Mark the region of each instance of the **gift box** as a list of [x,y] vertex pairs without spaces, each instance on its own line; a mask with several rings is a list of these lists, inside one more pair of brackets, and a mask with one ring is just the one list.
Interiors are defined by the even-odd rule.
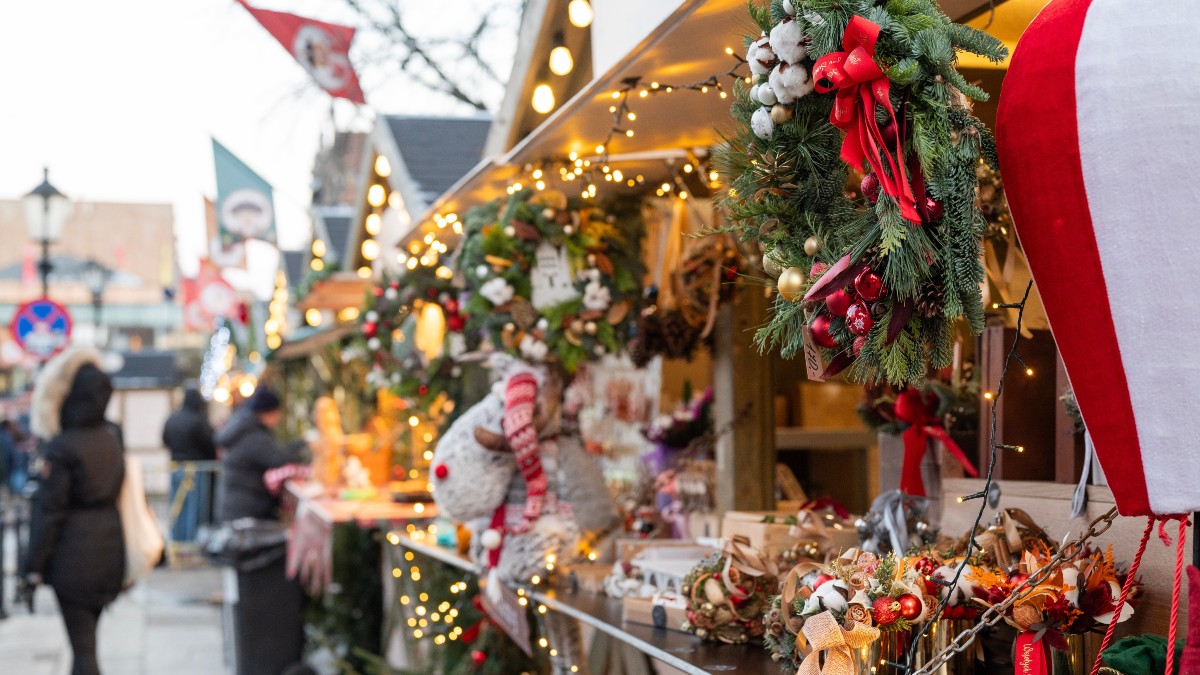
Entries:
[[686,604],[680,599],[668,600],[660,598],[647,598],[630,596],[623,599],[622,614],[623,622],[647,625],[679,632],[685,632],[682,628],[687,619],[687,611]]
[[[858,532],[853,525],[853,518],[843,521],[836,519],[830,520],[821,514],[792,510],[778,511],[730,511],[726,513],[722,523],[722,538],[729,539],[741,534],[749,539],[750,545],[768,555],[776,555],[792,549],[798,544],[817,543],[822,549],[834,554],[859,545]],[[807,523],[806,518],[821,519],[819,523]]]

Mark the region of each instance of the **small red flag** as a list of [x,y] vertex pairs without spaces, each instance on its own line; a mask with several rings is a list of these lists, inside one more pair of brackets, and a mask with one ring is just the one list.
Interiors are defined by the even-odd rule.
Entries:
[[288,13],[254,8],[244,0],[235,0],[241,5],[299,62],[318,84],[332,96],[347,99],[357,104],[366,104],[356,74],[347,55],[356,30],[352,27],[327,23]]

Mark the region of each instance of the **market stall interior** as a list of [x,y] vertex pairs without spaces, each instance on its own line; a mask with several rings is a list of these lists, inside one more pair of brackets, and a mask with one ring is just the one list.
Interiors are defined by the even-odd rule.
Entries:
[[[1064,296],[1017,239],[1030,182],[1008,208],[1002,167],[1020,165],[1016,123],[1004,128],[1003,92],[1033,75],[1016,67],[1040,21],[1059,16],[1040,0],[682,2],[527,2],[518,56],[502,107],[493,118],[436,119],[381,115],[372,134],[340,134],[321,166],[355,167],[339,179],[351,197],[313,207],[319,223],[296,300],[301,325],[279,332],[260,379],[282,383],[290,431],[314,447],[312,476],[289,484],[296,511],[290,565],[320,599],[313,632],[350,667],[424,672],[689,673],[780,668],[799,673],[1014,673],[1036,660],[1047,673],[1084,673],[1102,656],[1119,673],[1121,652],[1137,648],[1174,655],[1148,634],[1177,632],[1185,518],[1160,531],[1170,546],[1146,545],[1152,527],[1116,511],[1163,519],[1162,509],[1131,508],[1124,475],[1109,474],[1113,431],[1083,424],[1106,415],[1085,359],[1060,353],[1046,316]],[[1076,13],[1085,1],[1053,0]]]

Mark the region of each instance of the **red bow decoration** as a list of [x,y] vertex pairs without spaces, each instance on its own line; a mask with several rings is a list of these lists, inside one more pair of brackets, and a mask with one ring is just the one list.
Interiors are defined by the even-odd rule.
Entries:
[[926,497],[925,489],[921,473],[921,462],[927,450],[927,445],[930,438],[940,441],[962,466],[968,476],[977,477],[978,473],[965,454],[931,413],[924,399],[919,391],[910,389],[899,394],[894,406],[895,418],[910,425],[902,435],[905,447],[900,486],[902,493],[920,497]]
[[848,508],[842,503],[828,496],[808,500],[800,506],[800,511],[819,511],[828,508],[839,518],[843,520],[849,519],[851,514]]
[[[921,220],[903,162],[903,138],[890,97],[890,82],[873,58],[880,30],[880,26],[860,16],[853,16],[843,35],[843,51],[830,53],[819,59],[814,66],[813,75],[816,92],[825,93],[836,90],[836,101],[830,116],[831,123],[846,132],[841,151],[842,159],[852,166],[862,168],[864,160],[878,179],[884,192],[897,200],[903,217],[919,224]],[[893,129],[897,132],[891,140],[892,149],[876,121],[875,107],[878,103],[887,111]]]

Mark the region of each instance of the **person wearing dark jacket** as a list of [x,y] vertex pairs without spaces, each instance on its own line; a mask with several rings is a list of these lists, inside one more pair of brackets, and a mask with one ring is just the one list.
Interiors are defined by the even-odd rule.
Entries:
[[195,462],[208,462],[216,459],[213,431],[208,419],[206,402],[198,390],[190,388],[185,391],[182,407],[168,418],[163,428],[163,442],[170,452],[172,464],[170,500],[170,512],[173,522],[171,532],[173,542],[191,542],[195,540],[200,524],[208,522],[211,509],[212,473],[209,467],[196,466]]
[[[250,400],[238,410],[216,436],[216,444],[224,449],[221,479],[220,520],[230,522],[245,519],[279,521],[280,500],[267,489],[264,476],[268,470],[296,461],[298,457],[277,442],[272,433],[282,420],[281,401],[268,387],[260,386]],[[301,661],[303,644],[302,591],[296,581],[286,578],[286,560],[282,557],[259,569],[237,571],[238,600],[235,618],[237,675],[280,675]]]
[[33,587],[44,581],[55,591],[74,655],[72,675],[97,675],[96,630],[101,611],[117,597],[123,586],[125,573],[125,550],[122,526],[117,505],[125,473],[123,448],[119,437],[112,432],[104,417],[113,390],[110,378],[100,369],[100,354],[94,350],[73,349],[51,360],[39,375],[32,399],[31,425],[35,436],[42,440],[38,485],[33,500],[29,549],[23,568],[24,581]]

